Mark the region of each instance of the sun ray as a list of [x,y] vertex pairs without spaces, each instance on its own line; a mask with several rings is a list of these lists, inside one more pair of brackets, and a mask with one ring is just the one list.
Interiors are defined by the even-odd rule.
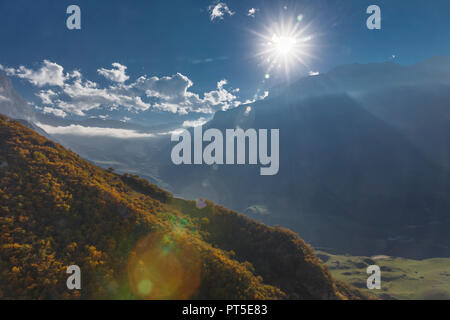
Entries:
[[282,71],[288,79],[292,73],[297,71],[301,66],[308,67],[306,62],[315,57],[311,53],[314,44],[313,41],[315,37],[310,31],[311,24],[303,25],[303,15],[300,14],[291,19],[285,17],[276,22],[268,23],[264,28],[264,32],[253,32],[259,40],[259,48],[256,57],[261,59],[266,67],[265,74],[270,76],[273,73]]

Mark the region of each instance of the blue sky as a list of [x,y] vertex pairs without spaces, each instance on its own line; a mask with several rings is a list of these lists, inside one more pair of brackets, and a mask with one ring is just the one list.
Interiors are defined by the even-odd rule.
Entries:
[[[83,78],[83,86],[87,85],[87,80],[94,82],[101,88],[112,84],[98,72],[102,68],[113,70],[111,64],[116,62],[125,67],[129,79],[121,84],[131,84],[140,76],[164,78],[179,74],[186,78],[175,79],[178,84],[187,79],[192,83],[187,90],[198,95],[202,103],[204,93],[211,92],[211,96],[229,94],[235,97],[234,102],[263,97],[266,90],[286,80],[286,73],[269,69],[257,54],[261,52],[262,35],[270,34],[275,25],[286,24],[296,25],[312,38],[307,57],[303,57],[304,64],[289,62],[290,78],[305,76],[311,71],[325,72],[340,64],[394,61],[403,64],[410,64],[437,55],[450,55],[450,1],[442,0],[425,1],[333,0],[288,1],[222,0],[228,9],[222,16],[211,20],[212,9],[220,2],[209,0],[162,0],[158,1],[118,0],[61,1],[47,0],[0,0],[0,65],[17,70],[21,64],[29,70],[39,70],[45,60],[63,67],[65,73],[79,70]],[[27,98],[42,106],[42,101],[36,95],[39,91],[58,89],[47,85],[38,86],[12,74],[19,91]],[[79,5],[82,12],[82,30],[72,32],[66,28],[66,8],[73,3]],[[366,8],[373,3],[379,5],[382,11],[382,30],[366,29]],[[224,79],[228,82],[221,87],[227,92],[221,91],[217,83]],[[144,101],[150,105],[157,100],[156,95]],[[152,88],[160,88],[165,84],[152,82]],[[254,17],[248,15],[250,8],[255,8]],[[300,13],[303,18],[300,22],[294,22]],[[171,99],[171,103],[178,103],[179,99]],[[270,79],[264,78],[270,72]]]

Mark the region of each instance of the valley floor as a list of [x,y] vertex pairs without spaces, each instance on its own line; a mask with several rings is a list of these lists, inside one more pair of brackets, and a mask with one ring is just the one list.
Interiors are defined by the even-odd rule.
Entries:
[[[316,250],[317,254],[328,267],[334,278],[351,284],[370,294],[376,295],[384,299],[400,299],[404,300],[431,299],[439,299],[446,300],[450,299],[450,258],[438,258],[422,260],[416,260],[384,256],[382,255],[370,257],[343,255],[336,255]],[[368,290],[366,284],[368,276],[366,270],[369,265],[378,265],[381,269],[381,290]]]

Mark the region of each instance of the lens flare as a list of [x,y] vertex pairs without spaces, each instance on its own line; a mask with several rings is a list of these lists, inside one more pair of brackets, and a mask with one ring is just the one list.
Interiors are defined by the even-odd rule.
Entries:
[[188,242],[184,233],[177,233],[173,232],[169,233],[156,232],[139,241],[128,264],[128,275],[130,286],[134,294],[142,298],[151,300],[155,299],[162,300],[170,299],[177,300],[190,298],[196,291],[200,283],[200,257],[198,252],[193,245]]

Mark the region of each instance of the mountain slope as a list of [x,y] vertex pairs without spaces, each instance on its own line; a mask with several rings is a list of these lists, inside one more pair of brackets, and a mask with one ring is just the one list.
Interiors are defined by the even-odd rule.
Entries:
[[[0,299],[70,299],[83,298],[132,299],[137,298],[182,299],[186,298],[213,299],[355,299],[367,298],[357,290],[340,282],[335,282],[308,245],[293,233],[283,229],[268,227],[209,202],[200,204],[173,198],[169,193],[135,176],[125,174],[121,176],[101,169],[83,160],[79,156],[48,140],[16,121],[0,115]],[[80,266],[82,274],[82,291],[69,291],[66,286],[67,266],[74,264]]]

